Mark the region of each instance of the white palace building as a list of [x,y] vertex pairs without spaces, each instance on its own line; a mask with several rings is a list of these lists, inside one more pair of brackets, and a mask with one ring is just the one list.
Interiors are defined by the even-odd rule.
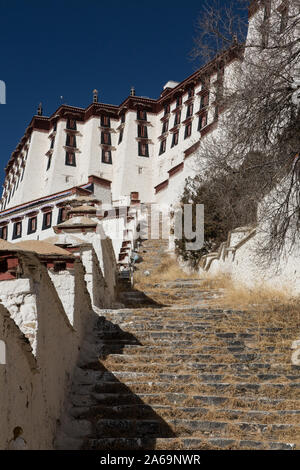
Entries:
[[[95,359],[103,352],[107,357],[106,348],[111,341],[113,354],[127,360],[127,347],[142,345],[134,335],[140,331],[140,319],[130,334],[126,329],[138,318],[129,310],[123,311],[121,283],[132,281],[130,261],[137,250],[143,251],[143,244],[135,243],[145,224],[157,216],[163,205],[175,207],[182,193],[186,178],[200,171],[198,152],[204,140],[221,132],[226,113],[216,106],[216,97],[236,79],[242,54],[239,46],[234,43],[227,52],[217,57],[180,83],[168,81],[158,99],[138,97],[133,90],[120,106],[101,103],[95,89],[91,104],[85,109],[62,104],[50,117],[44,117],[41,104],[6,166],[6,174],[1,202],[0,223],[0,449],[19,448],[20,441],[30,449],[52,449],[57,446],[58,428],[67,439],[60,448],[79,448],[90,430],[84,417],[86,407],[94,407],[94,396],[112,392],[122,404],[141,408],[143,393],[121,382],[130,369],[122,369],[122,375],[114,376],[113,388],[94,389],[94,383],[111,387],[112,365],[102,364],[100,369],[94,367]],[[214,274],[230,274],[233,280],[262,282],[261,273],[253,260],[253,244],[257,239],[256,228],[242,227],[231,232],[218,251],[203,257],[201,268]],[[281,279],[300,293],[300,247],[296,253],[284,260]],[[144,438],[149,430],[150,441],[162,424],[147,414],[142,426],[131,428],[121,418],[113,425],[107,420],[107,429],[122,427],[122,433],[135,428]],[[256,34],[255,19],[269,18],[271,3],[254,0],[250,9],[248,38]],[[300,365],[300,340],[296,340],[292,360],[293,365]],[[98,405],[91,419],[99,437],[105,428],[98,427]],[[77,414],[71,417],[68,400],[72,394]],[[125,293],[135,302],[140,293],[128,289]],[[168,243],[155,242],[159,257]],[[130,391],[128,402],[120,398],[125,389]],[[151,344],[156,344],[157,336],[151,331]],[[274,288],[275,276],[269,271],[269,279]],[[285,25],[286,11],[280,8],[280,12]],[[161,314],[153,312],[154,324]],[[98,401],[111,408],[111,401]],[[167,308],[166,318],[174,314]],[[114,386],[122,384],[120,394]],[[283,0],[271,0],[275,6]],[[138,446],[143,446],[142,439],[138,438]],[[140,418],[140,410],[132,416]],[[170,236],[169,251],[173,247]],[[170,328],[173,339],[174,326]]]
[[222,88],[223,82],[230,73],[230,68],[238,56],[238,48],[233,46],[224,60],[220,58],[211,62],[180,83],[172,81],[167,82],[158,100],[136,96],[133,87],[130,94],[120,106],[110,105],[99,102],[97,89],[93,93],[93,102],[85,109],[62,104],[50,117],[43,116],[41,104],[32,119],[22,139],[7,164],[0,214],[1,238],[10,241],[49,238],[53,233],[53,228],[66,220],[65,204],[70,195],[93,196],[103,204],[115,206],[130,206],[131,201],[145,203],[172,203],[179,197],[186,177],[194,173],[193,156],[205,135],[216,130],[219,112],[214,103],[215,94]]
[[[182,193],[186,178],[200,172],[197,160],[197,151],[202,141],[210,133],[218,132],[223,110],[216,107],[216,96],[237,77],[235,68],[241,59],[241,47],[233,43],[230,49],[201,68],[181,82],[167,81],[158,99],[138,97],[133,87],[129,96],[118,106],[99,102],[98,91],[94,89],[92,102],[86,109],[62,104],[50,117],[43,116],[42,104],[27,128],[23,137],[11,156],[5,169],[6,174],[1,202],[0,221],[0,238],[9,242],[33,240],[53,240],[63,231],[85,234],[89,226],[88,220],[100,222],[107,234],[112,238],[109,208],[126,208],[127,219],[118,240],[113,242],[116,258],[120,261],[120,251],[123,241],[128,242],[123,230],[130,221],[129,212],[132,207],[154,204],[175,205]],[[254,1],[249,10],[248,40],[257,34],[256,18],[268,14],[268,1],[263,8],[259,8],[259,2]]]

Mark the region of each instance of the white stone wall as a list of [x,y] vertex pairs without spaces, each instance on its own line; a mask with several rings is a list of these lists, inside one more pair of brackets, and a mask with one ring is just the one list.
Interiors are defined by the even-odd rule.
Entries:
[[[15,305],[20,305],[20,314],[25,322],[27,317],[21,306],[27,306],[27,300],[30,294],[36,308],[35,318],[37,325],[34,351],[32,352],[28,342],[10,316],[4,305],[0,305],[0,340],[6,343],[6,364],[0,366],[0,388],[1,392],[0,415],[1,426],[0,435],[0,449],[6,449],[13,436],[13,429],[17,426],[22,427],[27,445],[29,449],[52,449],[58,420],[62,411],[66,392],[70,384],[73,371],[75,366],[86,329],[91,326],[94,318],[88,293],[84,279],[84,271],[79,262],[75,270],[75,295],[73,317],[73,325],[69,322],[69,317],[49,276],[46,267],[42,266],[37,259],[30,257],[30,265],[26,266],[26,258],[22,261],[25,266],[25,271],[33,273],[31,278],[4,281],[3,288],[0,283],[1,291],[5,290],[7,295],[4,301],[10,309]],[[16,288],[15,302],[8,305]]]
[[108,288],[102,273],[97,257],[91,244],[90,246],[86,246],[80,247],[80,253],[81,259],[85,269],[85,280],[92,304],[93,307],[100,308],[105,308],[109,306],[109,301],[110,295],[106,296],[107,288]]
[[8,310],[12,318],[21,330],[31,342],[33,348],[35,348],[35,337],[37,326],[37,319],[36,296],[34,292],[33,284],[31,280],[26,278],[24,279],[9,280],[0,282],[0,301]]
[[[47,138],[48,134],[45,132],[34,130],[32,133],[28,151],[25,161],[25,169],[23,181],[19,183],[19,186],[14,195],[6,206],[6,208],[13,207],[22,203],[25,201],[30,201],[40,197],[41,193],[45,191],[43,174],[44,174],[45,157],[44,156],[48,149],[49,142]],[[31,184],[34,180],[35,184]]]
[[[300,295],[300,270],[299,266],[300,252],[300,247],[296,244],[290,252],[285,254],[277,259],[267,262],[260,256],[259,249],[262,245],[265,234],[257,229],[250,228],[237,229],[229,233],[227,242],[223,243],[217,252],[208,254],[202,258],[202,265],[207,272],[214,276],[224,275],[229,275],[236,284],[240,284],[250,288],[258,287],[267,287],[284,291],[291,295]],[[199,268],[201,273],[203,268]]]

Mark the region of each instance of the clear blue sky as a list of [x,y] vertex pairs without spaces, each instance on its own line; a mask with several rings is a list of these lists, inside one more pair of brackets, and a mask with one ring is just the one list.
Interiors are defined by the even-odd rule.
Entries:
[[193,72],[199,64],[191,61],[188,55],[192,48],[197,16],[201,14],[202,0],[195,0],[166,2],[161,0],[135,0],[107,2],[100,0],[67,0],[45,2],[40,0],[0,0],[1,12],[1,68],[0,79],[5,81],[7,89],[7,105],[0,105],[0,182],[2,183],[4,173],[3,169],[36,110],[39,102],[43,102],[44,115],[51,115],[62,102],[75,106],[86,107],[91,103],[93,88],[99,89],[99,101],[118,105],[128,96],[131,85],[135,85],[137,95],[155,98],[160,94],[162,87],[169,79],[180,81]]

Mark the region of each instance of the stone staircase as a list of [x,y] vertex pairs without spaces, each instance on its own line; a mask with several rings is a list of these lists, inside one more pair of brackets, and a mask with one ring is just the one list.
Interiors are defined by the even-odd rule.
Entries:
[[[181,303],[162,306],[140,303],[141,298],[131,299],[132,308],[101,311],[96,319],[88,350],[84,354],[74,377],[67,417],[63,422],[56,447],[65,449],[74,448],[105,450],[144,449],[266,449],[287,450],[300,448],[300,367],[292,365],[290,346],[296,334],[290,324],[260,324],[253,313],[212,308],[207,301],[204,308],[201,280],[183,279],[167,283],[167,288],[173,299],[179,298]],[[151,271],[159,265],[167,243],[157,240],[148,240],[142,244],[143,261],[139,269]]]

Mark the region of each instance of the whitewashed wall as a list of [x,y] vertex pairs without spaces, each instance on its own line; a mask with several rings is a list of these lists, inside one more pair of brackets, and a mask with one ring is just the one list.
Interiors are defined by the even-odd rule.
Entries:
[[[22,292],[34,299],[36,307],[36,326],[35,351],[32,353],[28,340],[24,337],[4,306],[0,304],[0,340],[4,341],[6,345],[7,360],[5,365],[0,365],[0,388],[1,392],[0,415],[1,426],[0,435],[0,449],[6,449],[13,436],[13,429],[19,425],[24,431],[23,436],[27,443],[29,449],[52,449],[58,420],[62,411],[66,392],[70,384],[72,375],[86,329],[94,319],[88,292],[84,280],[84,272],[79,264],[76,270],[75,308],[73,312],[73,326],[71,323],[55,288],[51,281],[46,268],[40,264],[37,258],[31,256],[29,269],[32,274],[31,278],[22,279],[23,283],[18,280],[5,281],[6,293],[12,292],[15,285],[17,291]],[[17,302],[26,301],[16,294]],[[21,261],[26,265],[26,258]],[[23,320],[27,317],[24,313]]]

